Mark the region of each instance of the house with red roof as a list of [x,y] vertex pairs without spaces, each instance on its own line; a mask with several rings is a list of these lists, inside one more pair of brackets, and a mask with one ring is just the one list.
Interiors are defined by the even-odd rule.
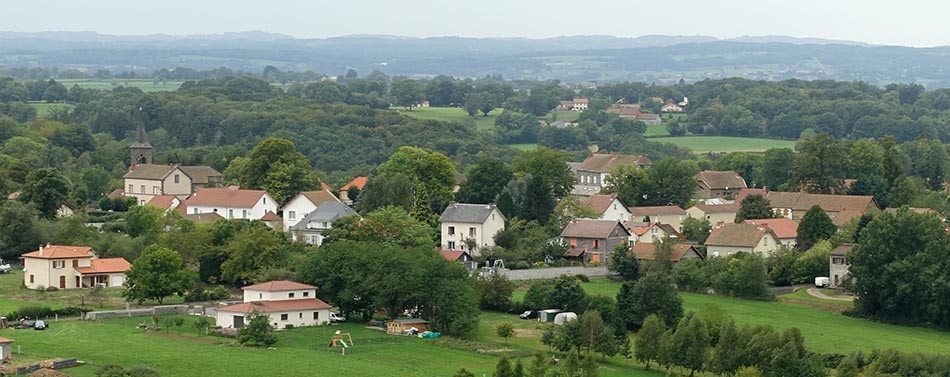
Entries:
[[674,239],[678,239],[684,237],[680,233],[669,224],[641,222],[628,222],[626,225],[631,234],[630,239],[631,244],[646,243],[654,243],[667,238]]
[[358,176],[345,185],[340,188],[339,193],[339,199],[348,205],[352,205],[353,201],[349,196],[350,190],[355,188],[358,191],[362,191],[367,183],[368,178],[365,176]]
[[24,267],[24,285],[30,289],[44,289],[48,287],[55,287],[61,289],[86,288],[95,286],[114,287],[121,287],[125,281],[125,273],[131,268],[131,264],[123,258],[99,258],[97,254],[92,248],[83,246],[57,245],[47,245],[39,246],[39,249],[22,255]]
[[598,218],[608,220],[615,220],[625,222],[630,220],[630,213],[626,206],[614,195],[610,195],[596,194],[598,195],[593,195],[584,200],[581,204],[589,208],[600,215]]
[[772,230],[775,234],[781,244],[785,246],[792,247],[796,246],[798,223],[788,218],[779,218],[777,219],[748,219],[744,220],[744,223],[764,226]]
[[241,329],[247,322],[249,317],[253,315],[267,315],[272,326],[278,329],[285,328],[289,325],[297,327],[322,325],[329,323],[331,306],[316,297],[316,286],[285,280],[260,283],[243,287],[243,303],[216,308],[216,323],[218,327]]
[[[670,261],[675,265],[685,259],[704,259],[703,255],[698,251],[695,245],[686,243],[674,243],[671,248]],[[656,259],[656,250],[657,244],[647,243],[639,243],[631,247],[631,252],[638,261],[651,261]]]
[[160,195],[152,197],[145,205],[156,207],[168,211],[176,209],[181,204],[181,200],[178,197],[170,195]]
[[461,263],[464,266],[470,271],[474,271],[478,266],[478,264],[471,255],[464,251],[456,250],[442,250],[441,255],[447,260]]
[[215,213],[227,219],[261,220],[268,211],[276,213],[278,209],[277,204],[271,195],[262,190],[245,190],[233,186],[226,188],[199,188],[180,205],[184,214],[194,214]]
[[341,200],[328,190],[317,190],[315,191],[305,191],[299,193],[282,207],[284,230],[289,231],[294,227],[301,223],[301,221],[323,204],[328,202],[340,204]]

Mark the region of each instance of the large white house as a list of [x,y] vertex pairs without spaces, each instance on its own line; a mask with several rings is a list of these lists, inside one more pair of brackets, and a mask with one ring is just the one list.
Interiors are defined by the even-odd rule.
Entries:
[[125,274],[132,266],[123,258],[100,258],[92,248],[83,246],[55,245],[47,244],[32,252],[26,253],[21,256],[24,264],[24,285],[30,289],[43,289],[49,287],[55,287],[60,289],[86,288],[95,286],[114,287],[122,286],[125,281]]
[[622,222],[630,221],[631,215],[627,207],[614,195],[609,195],[597,194],[587,198],[582,204],[588,207],[600,215],[598,218],[608,220],[616,220]]
[[[473,254],[477,253],[480,248],[494,246],[494,237],[497,233],[505,228],[505,217],[494,204],[473,204],[451,203],[440,216],[441,230],[441,246],[443,250],[460,250],[467,251]],[[469,250],[469,242],[474,246]]]
[[242,328],[247,322],[249,317],[256,314],[268,315],[271,326],[280,329],[285,328],[289,325],[296,327],[321,325],[329,323],[331,306],[316,297],[316,286],[309,285],[285,280],[267,282],[243,287],[244,299],[242,303],[217,308],[216,315],[216,325],[223,328]]
[[258,220],[265,216],[268,211],[277,213],[277,204],[267,192],[262,190],[243,190],[233,186],[226,188],[199,188],[181,204],[179,208],[184,208],[183,213],[191,215],[196,214],[215,213],[226,219],[235,219]]
[[297,225],[305,218],[322,204],[328,202],[342,202],[328,190],[319,190],[317,191],[305,191],[298,194],[283,206],[283,221],[286,231]]
[[321,245],[324,237],[323,232],[331,228],[333,221],[346,216],[359,216],[358,213],[342,202],[328,201],[323,203],[296,224],[291,226],[288,230],[295,241],[300,240],[308,244],[315,245]]

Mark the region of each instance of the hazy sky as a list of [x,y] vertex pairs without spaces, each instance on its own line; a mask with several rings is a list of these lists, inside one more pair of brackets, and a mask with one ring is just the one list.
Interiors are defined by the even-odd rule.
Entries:
[[280,33],[302,38],[338,36],[353,34],[385,34],[411,36],[529,37],[534,38],[564,35],[609,35],[632,37],[649,34],[686,35],[708,35],[724,38],[746,35],[785,35],[854,40],[872,43],[919,46],[950,45],[950,24],[945,20],[950,11],[950,2],[914,0],[893,1],[871,0],[692,0],[665,1],[617,0],[477,0],[354,0],[332,1],[273,0],[265,1],[231,0],[165,0],[161,1],[111,0],[80,1],[72,0],[40,0],[20,1],[0,0],[3,15],[0,30],[32,32],[41,31],[94,31],[106,34],[202,34],[254,30]]

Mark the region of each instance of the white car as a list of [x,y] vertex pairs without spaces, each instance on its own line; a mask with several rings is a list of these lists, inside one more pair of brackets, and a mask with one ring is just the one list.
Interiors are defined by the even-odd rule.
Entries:
[[347,320],[345,318],[336,313],[331,312],[330,315],[330,322],[333,323],[339,323],[344,322]]
[[828,277],[816,277],[814,283],[815,281],[815,286],[821,288],[825,288],[830,287],[830,278]]

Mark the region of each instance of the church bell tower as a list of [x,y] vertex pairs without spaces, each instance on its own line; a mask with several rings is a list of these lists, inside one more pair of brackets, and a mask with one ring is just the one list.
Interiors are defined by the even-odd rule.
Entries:
[[132,169],[137,165],[148,164],[152,164],[152,156],[153,148],[148,141],[147,135],[143,124],[139,123],[137,130],[137,140],[130,145],[131,165]]

